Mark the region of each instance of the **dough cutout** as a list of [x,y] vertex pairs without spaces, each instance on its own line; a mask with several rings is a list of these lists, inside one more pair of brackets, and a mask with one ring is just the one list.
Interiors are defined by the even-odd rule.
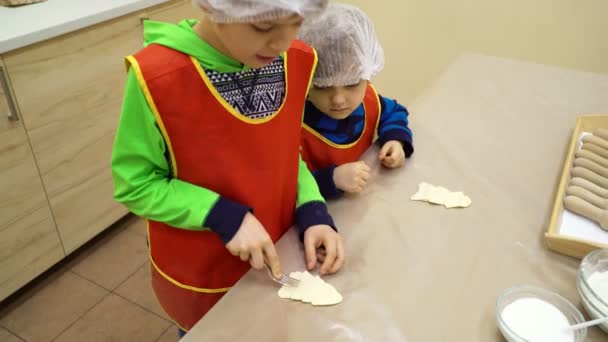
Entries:
[[278,297],[286,299],[297,300],[317,306],[323,306],[334,305],[342,302],[343,298],[341,294],[331,285],[327,283],[318,276],[314,276],[307,271],[302,272],[291,272],[290,277],[300,280],[300,284],[296,287],[284,285],[278,290]]
[[440,186],[436,186],[425,182],[420,182],[418,192],[411,197],[411,200],[418,201],[426,201],[435,204],[443,205],[447,208],[463,207],[464,208],[469,207],[472,203],[471,199],[462,192],[452,192],[445,188]]

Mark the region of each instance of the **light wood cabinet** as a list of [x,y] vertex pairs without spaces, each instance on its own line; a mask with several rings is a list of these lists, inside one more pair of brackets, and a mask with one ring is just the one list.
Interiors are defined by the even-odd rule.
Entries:
[[141,24],[138,15],[129,15],[6,54],[4,59],[21,112],[22,117],[48,198],[66,253],[70,253],[127,213],[126,209],[113,200],[113,187],[110,169],[111,150],[122,103],[124,84],[126,78],[124,56],[132,53],[141,47]]
[[199,15],[188,0],[175,0],[161,5],[0,55],[0,79],[5,81],[6,95],[0,86],[0,301],[88,241],[127,213],[126,208],[114,201],[110,164],[114,136],[121,110],[126,74],[124,57],[141,49],[143,41],[142,19],[147,18],[175,23],[182,19]]
[[[9,106],[9,102],[14,103],[8,75],[0,57],[0,106],[0,270],[0,301],[64,257],[64,254],[47,199],[22,121],[19,118],[18,110]],[[3,91],[8,87],[10,91]]]
[[144,18],[156,21],[160,21],[170,23],[175,23],[175,24],[184,19],[200,19],[204,13],[199,9],[194,7],[191,0],[176,0],[164,5],[158,6],[145,11],[143,15]]

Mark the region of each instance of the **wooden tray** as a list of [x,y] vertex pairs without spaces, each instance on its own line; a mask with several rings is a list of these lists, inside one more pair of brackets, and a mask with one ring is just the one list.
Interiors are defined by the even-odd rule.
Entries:
[[581,259],[590,252],[596,249],[604,248],[608,248],[607,244],[564,235],[560,234],[560,230],[562,214],[564,210],[563,201],[566,187],[567,187],[569,180],[575,153],[577,149],[580,135],[584,132],[591,132],[597,128],[608,128],[608,115],[588,115],[578,117],[568,150],[555,198],[548,229],[545,235],[545,240],[548,248],[560,253]]
[[0,6],[6,6],[8,7],[19,6],[36,3],[45,1],[47,0],[0,0]]

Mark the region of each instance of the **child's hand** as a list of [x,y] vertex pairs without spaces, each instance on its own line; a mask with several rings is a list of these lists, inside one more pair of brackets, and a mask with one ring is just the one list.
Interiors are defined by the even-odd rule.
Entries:
[[383,145],[379,154],[379,159],[385,167],[390,168],[396,168],[401,166],[405,164],[405,155],[402,143],[396,140],[392,140],[387,142]]
[[358,193],[362,191],[370,177],[370,169],[364,161],[359,161],[357,162],[349,163],[341,165],[335,168],[333,178],[335,184],[338,189],[350,193]]
[[320,275],[336,273],[344,265],[344,253],[342,237],[328,225],[316,225],[307,229],[304,235],[304,243],[307,267],[310,271],[316,266],[317,260],[322,263],[320,270]]
[[278,256],[272,240],[262,225],[253,214],[247,213],[239,229],[235,235],[226,245],[226,247],[232,255],[240,257],[242,261],[249,262],[254,269],[259,270],[265,267],[265,261],[268,263],[275,277],[280,277],[282,273]]

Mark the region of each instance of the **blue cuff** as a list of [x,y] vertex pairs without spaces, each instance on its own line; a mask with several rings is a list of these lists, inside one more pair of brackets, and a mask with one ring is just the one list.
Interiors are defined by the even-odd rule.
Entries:
[[396,130],[391,130],[382,135],[378,137],[378,142],[382,147],[386,142],[394,140],[401,142],[403,146],[404,153],[406,158],[408,158],[414,153],[414,149],[412,139],[412,138],[406,131],[394,129]]
[[345,193],[337,188],[333,178],[336,167],[337,166],[333,165],[332,166],[312,172],[322,196],[326,199],[335,199],[340,197]]
[[221,196],[209,213],[203,225],[205,227],[209,227],[213,232],[217,233],[225,244],[226,244],[232,239],[239,229],[247,212],[252,212],[252,208],[245,206],[222,197]]
[[333,220],[328,211],[326,204],[320,201],[314,201],[301,205],[296,211],[296,223],[298,227],[300,240],[303,240],[305,231],[309,228],[316,225],[327,225],[331,227],[336,231],[337,231]]

